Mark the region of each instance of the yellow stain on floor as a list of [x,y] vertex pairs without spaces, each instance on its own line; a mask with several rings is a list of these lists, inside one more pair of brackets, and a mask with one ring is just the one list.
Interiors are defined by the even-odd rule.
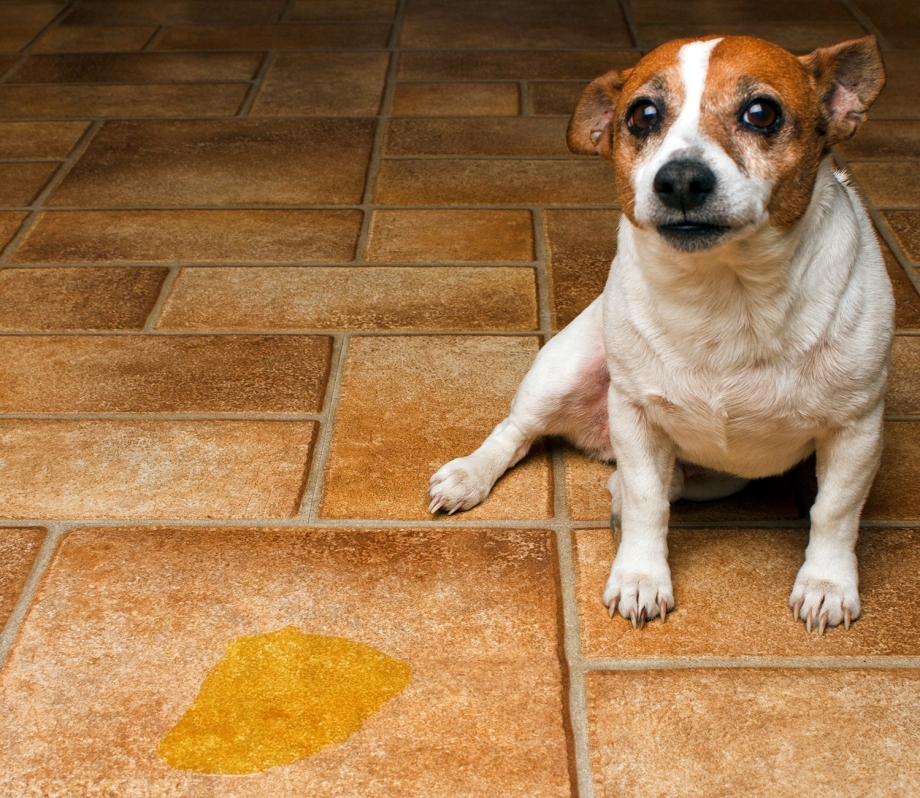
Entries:
[[225,655],[205,678],[198,696],[178,724],[164,738],[157,749],[161,757],[175,769],[214,774],[249,774],[292,763],[329,745],[345,741],[388,701],[401,693],[412,679],[409,665],[365,645],[342,638],[308,635],[291,626],[272,633],[238,638],[227,643]]

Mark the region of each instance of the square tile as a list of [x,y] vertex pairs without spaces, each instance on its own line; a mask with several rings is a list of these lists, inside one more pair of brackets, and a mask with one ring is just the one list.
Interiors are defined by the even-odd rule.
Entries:
[[[920,519],[920,493],[914,488],[920,481],[920,421],[890,421],[885,423],[884,444],[881,465],[863,511],[863,519],[902,520]],[[912,353],[908,352],[905,357],[909,360]],[[896,383],[893,390],[899,391]],[[912,405],[915,399],[908,400]]]
[[[0,736],[0,791],[27,789],[46,796],[114,790],[120,795],[229,796],[267,798],[298,795],[389,797],[397,795],[565,798],[571,794],[565,714],[567,701],[559,655],[558,598],[554,543],[551,532],[505,530],[215,529],[209,528],[78,529],[65,536],[0,680],[0,723],[17,734]],[[354,640],[407,663],[412,682],[347,740],[290,765],[242,777],[190,773],[170,768],[157,756],[157,745],[193,702],[203,680],[233,638],[277,631],[291,625],[305,633]]]
[[85,0],[67,18],[67,24],[139,25],[156,25],[210,23],[257,23],[276,22],[284,10],[285,0],[191,0]]
[[[535,337],[447,336],[355,337],[349,341],[331,447],[326,467],[321,513],[324,518],[433,519],[428,510],[428,478],[443,464],[456,457],[470,453],[507,414],[511,398],[537,353],[538,341]],[[453,519],[539,519],[553,516],[552,468],[545,450],[537,446],[526,459],[499,480],[487,502]]]
[[0,162],[0,207],[29,207],[56,171],[59,163],[36,162],[6,163]]
[[86,122],[8,122],[0,124],[0,159],[9,160],[54,159],[65,159],[90,125]]
[[227,335],[217,336],[86,335],[80,336],[0,336],[0,413],[241,413],[314,414],[322,410],[331,355],[331,338],[316,336],[273,336]]
[[572,50],[510,51],[506,50],[438,50],[401,52],[397,74],[402,79],[437,80],[517,80],[521,81],[554,80],[580,80],[589,81],[611,69],[621,69],[636,65],[642,54],[636,50],[594,50],[579,48]]
[[357,204],[362,201],[375,124],[374,120],[284,120],[230,119],[226,120],[173,120],[120,121],[105,123],[47,204],[54,206],[111,207],[228,206],[279,206]]
[[74,25],[66,24],[52,28],[34,45],[31,51],[36,53],[55,52],[99,52],[141,50],[157,31],[157,26],[117,25]]
[[0,441],[4,454],[0,467],[0,517],[15,519],[246,519],[293,517],[298,512],[316,430],[316,422],[209,420],[205,421],[0,419]]
[[893,415],[920,415],[920,336],[896,336],[892,352],[892,359],[889,374],[889,382],[885,408],[886,413]]
[[399,116],[490,116],[518,115],[520,108],[520,94],[518,85],[513,83],[439,82],[398,82],[394,88],[390,110],[391,114]]
[[390,25],[365,23],[355,24],[212,25],[195,25],[168,27],[153,45],[153,50],[285,50],[342,48],[365,49],[385,47],[390,33]]
[[427,209],[408,210],[376,210],[372,212],[370,234],[366,256],[369,261],[404,263],[486,262],[529,262],[534,260],[533,223],[531,213],[525,210]]
[[417,268],[348,266],[344,267],[228,267],[184,269],[177,278],[157,324],[160,330],[224,330],[457,331],[531,331],[539,328],[535,271],[518,268],[437,267]]
[[851,161],[847,164],[849,170],[864,193],[875,206],[892,208],[920,206],[920,162],[867,162]]
[[387,124],[384,153],[391,156],[453,155],[462,156],[564,156],[570,154],[566,142],[567,120],[547,119],[528,117],[508,117],[504,118],[487,118],[393,119]]
[[29,528],[1,527],[0,532],[0,630],[5,626],[16,605],[47,534],[44,528]]

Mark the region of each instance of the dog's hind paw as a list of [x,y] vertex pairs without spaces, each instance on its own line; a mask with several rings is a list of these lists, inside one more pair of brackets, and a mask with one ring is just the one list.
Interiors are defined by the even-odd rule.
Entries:
[[861,608],[856,579],[824,578],[806,572],[807,562],[800,571],[789,599],[789,604],[795,619],[804,621],[809,634],[815,628],[822,635],[826,628],[842,624],[848,630],[851,623],[860,616]]
[[458,511],[471,509],[482,502],[489,494],[491,487],[490,482],[479,474],[467,456],[450,461],[439,469],[429,480],[429,494],[431,498],[428,512],[435,513],[441,511],[451,514]]

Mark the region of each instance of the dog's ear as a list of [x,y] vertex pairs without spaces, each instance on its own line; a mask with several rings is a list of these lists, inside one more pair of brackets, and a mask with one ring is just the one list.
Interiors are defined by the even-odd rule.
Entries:
[[814,78],[821,102],[828,137],[827,146],[832,145],[852,137],[865,119],[869,106],[875,101],[885,84],[885,69],[875,36],[868,37],[844,42],[835,46],[819,49],[799,59]]
[[632,69],[610,71],[590,83],[581,95],[567,129],[567,142],[572,153],[593,155],[598,153],[608,138],[608,132],[622,88]]

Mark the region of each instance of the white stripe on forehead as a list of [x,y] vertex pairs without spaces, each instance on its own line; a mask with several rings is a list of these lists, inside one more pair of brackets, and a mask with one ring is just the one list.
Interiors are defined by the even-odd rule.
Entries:
[[[673,136],[682,138],[696,134],[698,130],[701,107],[702,96],[706,80],[711,52],[722,39],[718,38],[713,40],[693,42],[682,47],[678,54],[680,73],[685,95],[683,105],[673,127],[666,138]],[[663,147],[669,147],[666,142]]]

